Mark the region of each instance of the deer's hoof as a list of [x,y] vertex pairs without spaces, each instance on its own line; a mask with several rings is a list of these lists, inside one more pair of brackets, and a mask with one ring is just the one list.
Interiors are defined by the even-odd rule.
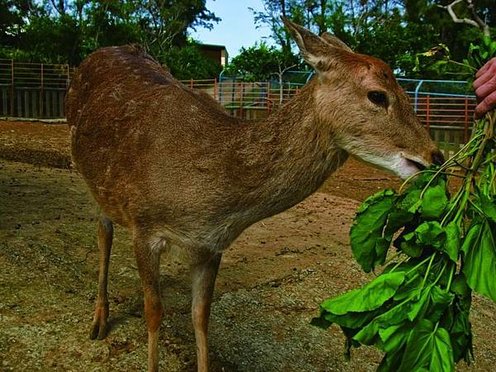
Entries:
[[108,307],[104,306],[96,309],[94,319],[91,327],[90,338],[92,340],[96,339],[101,340],[105,338],[107,334],[108,328],[108,324],[107,320],[108,316]]
[[106,321],[101,323],[103,323],[104,324],[100,324],[100,322],[93,323],[92,326],[90,334],[90,339],[94,340],[95,339],[101,340],[105,338],[107,334],[107,323]]

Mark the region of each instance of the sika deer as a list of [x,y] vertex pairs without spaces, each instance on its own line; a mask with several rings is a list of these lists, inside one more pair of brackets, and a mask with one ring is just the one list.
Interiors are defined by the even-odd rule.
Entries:
[[228,116],[214,100],[190,90],[177,81],[156,62],[138,48],[131,46],[104,48],[97,51],[81,64],[73,79],[67,98],[67,116],[72,135],[72,155],[78,170],[84,178],[103,213],[98,231],[100,255],[99,285],[91,338],[105,338],[108,316],[107,279],[113,222],[126,226],[132,233],[136,258],[144,292],[145,316],[148,332],[148,370],[158,370],[158,333],[163,311],[159,286],[160,253],[174,247],[187,253],[191,260],[192,286],[192,317],[197,345],[198,371],[208,370],[207,328],[213,289],[222,253],[241,232],[255,222],[278,213],[298,203],[314,192],[351,154],[377,166],[388,169],[405,178],[426,165],[442,162],[442,156],[416,118],[407,98],[385,63],[375,58],[355,53],[339,40],[327,34],[318,37],[302,27],[285,20],[305,59],[317,71],[317,76],[285,106],[264,121],[247,122]]

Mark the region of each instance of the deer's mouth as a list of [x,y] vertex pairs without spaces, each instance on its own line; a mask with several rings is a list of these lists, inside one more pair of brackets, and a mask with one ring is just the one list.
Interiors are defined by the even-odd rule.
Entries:
[[426,166],[418,161],[407,158],[405,158],[406,161],[409,166],[417,167],[418,171],[422,171],[422,170],[426,169]]
[[405,179],[425,169],[426,167],[426,163],[418,158],[412,157],[406,157],[405,155],[401,154],[400,160],[397,164],[397,168],[395,173],[402,178]]

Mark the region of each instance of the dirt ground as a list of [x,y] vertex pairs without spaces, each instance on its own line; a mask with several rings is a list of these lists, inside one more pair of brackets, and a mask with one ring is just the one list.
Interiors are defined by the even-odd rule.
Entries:
[[[0,371],[137,371],[146,369],[146,331],[143,316],[141,288],[128,234],[124,229],[116,228],[110,272],[111,331],[104,341],[91,341],[88,337],[97,282],[96,209],[79,175],[70,169],[68,130],[65,125],[0,121]],[[318,304],[326,298],[357,287],[368,279],[352,258],[348,243],[348,231],[355,210],[360,200],[383,187],[399,187],[398,179],[351,159],[313,196],[286,212],[249,227],[225,254],[218,277],[212,310],[210,330],[211,371],[374,371],[380,360],[381,354],[372,347],[353,350],[352,359],[349,363],[342,356],[344,339],[336,325],[325,331],[309,326],[309,320],[318,313]],[[162,371],[192,371],[195,367],[195,349],[189,309],[190,303],[188,270],[184,264],[164,256],[162,260],[162,294],[166,310],[160,337]],[[459,364],[458,369],[464,371],[493,371],[496,363],[496,307],[488,300],[476,296],[472,313],[476,362],[470,366]]]

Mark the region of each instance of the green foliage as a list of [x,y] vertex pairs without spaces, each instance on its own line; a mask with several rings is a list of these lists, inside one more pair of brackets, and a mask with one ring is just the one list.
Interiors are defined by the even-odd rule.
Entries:
[[169,66],[171,73],[178,79],[210,79],[218,76],[222,69],[221,65],[203,56],[196,45],[193,43],[179,48],[174,46],[168,53],[164,55],[162,60]]
[[468,54],[468,57],[464,61],[465,64],[474,68],[478,69],[483,66],[485,62],[494,57],[496,57],[496,40],[492,40],[490,37],[484,36],[479,44],[470,43]]
[[440,75],[457,75],[459,79],[465,79],[469,81],[473,79],[474,72],[481,68],[486,61],[496,56],[496,40],[492,40],[490,37],[482,36],[477,44],[470,42],[468,49],[468,54],[461,64],[454,59],[450,49],[445,44],[440,44],[432,48],[425,52],[416,54],[414,70],[420,72],[424,75],[428,75],[430,73],[434,73]]
[[[211,28],[219,19],[207,9],[205,0],[157,0],[142,2],[131,0],[122,1],[118,0],[99,1],[95,0],[65,0],[53,2],[38,2],[26,0],[0,0],[0,57],[34,62],[79,64],[88,54],[102,46],[119,45],[136,42],[145,46],[151,54],[163,62],[167,61],[171,70],[179,72],[180,78],[187,77],[203,78],[216,76],[220,66],[212,66],[209,60],[196,51],[195,47],[187,39],[187,29],[198,27]],[[186,61],[187,56],[196,58],[196,61]],[[171,56],[178,57],[178,61],[174,60]],[[184,45],[185,51],[179,51]]]
[[[374,0],[353,2],[344,0],[332,1],[284,0],[264,0],[265,9],[261,12],[254,12],[256,23],[270,27],[273,40],[286,52],[291,50],[291,41],[279,18],[281,14],[319,33],[326,31],[333,33],[356,51],[376,56],[387,62],[395,72],[413,77],[432,78],[446,78],[446,74],[459,73],[461,69],[451,66],[450,70],[431,69],[419,71],[416,67],[417,55],[440,43],[447,46],[454,60],[461,60],[466,56],[470,43],[482,37],[483,31],[472,26],[453,22],[447,11],[439,7],[447,5],[446,0],[406,0],[394,1]],[[473,11],[488,23],[489,29],[496,27],[496,11],[493,0],[478,0]],[[462,3],[455,8],[461,17],[472,18],[472,12]]]
[[273,74],[298,65],[298,58],[292,54],[288,54],[262,42],[251,47],[247,48],[241,48],[240,54],[233,58],[226,69],[226,74],[231,75],[240,75],[244,81],[262,81],[269,80]]
[[[358,52],[374,55],[384,60],[398,73],[411,77],[438,78],[463,72],[462,68],[440,61],[437,67],[422,70],[416,69],[419,54],[440,42],[446,46],[454,60],[462,60],[473,41],[481,38],[481,31],[473,27],[454,23],[445,10],[438,7],[447,3],[443,0],[404,0],[394,1],[374,0],[353,2],[345,0],[332,1],[308,0],[263,0],[263,11],[253,11],[255,24],[270,27],[271,37],[280,48],[271,48],[265,53],[252,53],[251,49],[262,49],[260,44],[244,50],[244,61],[238,61],[229,69],[239,71],[248,80],[266,79],[270,73],[278,73],[300,61],[292,54],[292,41],[280,18],[281,14],[319,33],[327,31],[333,33]],[[177,55],[176,47],[189,46],[186,30],[198,27],[211,28],[219,19],[206,8],[206,0],[155,0],[142,2],[131,0],[72,0],[50,1],[18,0],[0,0],[0,57],[37,62],[69,63],[75,66],[88,54],[99,47],[137,42],[145,45],[152,55],[171,64],[171,59],[167,55]],[[496,12],[492,0],[478,0],[476,6],[476,13],[491,27],[496,27]],[[471,13],[461,5],[456,8],[462,16],[470,17]],[[172,70],[183,70],[183,65],[170,66]]]
[[369,272],[376,266],[384,263],[388,247],[391,244],[392,234],[386,232],[383,226],[387,224],[388,216],[396,200],[396,196],[393,190],[384,190],[369,198],[363,203],[358,211],[350,232],[350,237],[355,259],[361,264],[362,268],[365,272]]

